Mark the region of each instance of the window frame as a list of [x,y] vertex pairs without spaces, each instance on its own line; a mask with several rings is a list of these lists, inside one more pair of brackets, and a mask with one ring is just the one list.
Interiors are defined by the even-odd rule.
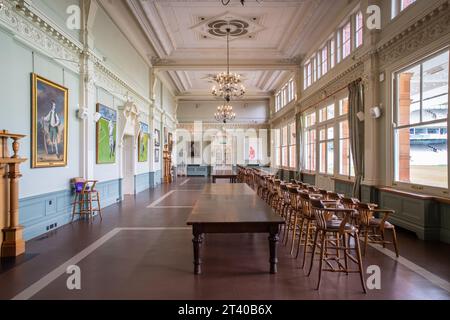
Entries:
[[[429,121],[420,121],[416,123],[411,123],[404,125],[398,126],[398,92],[397,75],[414,67],[420,65],[446,52],[448,52],[450,63],[450,46],[445,47],[440,49],[431,54],[423,56],[392,71],[391,76],[390,96],[392,108],[391,107],[390,138],[390,150],[387,151],[391,153],[391,164],[389,170],[389,176],[388,180],[391,186],[397,188],[414,192],[418,192],[426,194],[437,195],[449,197],[450,189],[450,151],[447,146],[447,173],[448,183],[447,188],[420,184],[418,183],[410,183],[396,180],[397,171],[397,158],[396,131],[407,128],[411,129],[428,125],[446,122],[447,126],[447,134],[450,127],[450,117],[447,113],[447,118]],[[448,99],[450,103],[450,68],[449,66],[448,95]],[[420,120],[422,120],[422,95],[421,98]],[[422,87],[423,82],[421,78],[421,85]],[[421,94],[423,94],[421,87]]]

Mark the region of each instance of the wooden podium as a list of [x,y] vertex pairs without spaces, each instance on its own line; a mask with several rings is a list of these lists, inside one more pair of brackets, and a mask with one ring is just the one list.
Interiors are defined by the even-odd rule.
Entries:
[[[6,130],[0,131],[0,221],[0,226],[2,229],[3,237],[1,243],[1,257],[15,257],[25,253],[25,243],[23,239],[23,227],[19,225],[19,180],[21,177],[19,166],[28,159],[18,157],[19,147],[19,140],[25,137],[24,135],[14,134],[9,133]],[[13,155],[10,157],[8,145],[11,139]]]

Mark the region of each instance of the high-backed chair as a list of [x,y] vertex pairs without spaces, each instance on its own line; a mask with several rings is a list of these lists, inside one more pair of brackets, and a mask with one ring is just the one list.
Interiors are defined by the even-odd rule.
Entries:
[[[72,212],[72,222],[77,214],[81,216],[88,216],[91,220],[94,216],[95,212],[99,214],[101,221],[102,218],[99,192],[95,188],[98,181],[96,180],[87,180],[80,178],[75,178],[71,180],[74,187],[75,193]],[[93,206],[93,203],[96,203],[96,207]]]

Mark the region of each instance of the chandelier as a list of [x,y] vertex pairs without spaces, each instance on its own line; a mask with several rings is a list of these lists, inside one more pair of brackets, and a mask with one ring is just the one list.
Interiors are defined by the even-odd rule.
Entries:
[[212,89],[212,94],[217,97],[222,97],[228,102],[230,102],[232,98],[236,98],[241,97],[245,94],[245,88],[242,83],[241,76],[235,73],[231,74],[230,71],[230,59],[229,36],[231,31],[231,27],[226,29],[227,35],[227,73],[223,72],[213,77],[213,81],[217,83]]
[[227,121],[232,121],[235,119],[236,115],[233,111],[233,107],[228,104],[224,105],[218,106],[217,111],[214,116],[215,116],[216,121],[220,122],[227,123]]
[[[226,6],[232,1],[230,0],[221,0],[221,3],[225,6]],[[245,0],[240,0],[241,5],[244,6],[245,6]],[[256,2],[260,3],[260,0],[256,0]]]

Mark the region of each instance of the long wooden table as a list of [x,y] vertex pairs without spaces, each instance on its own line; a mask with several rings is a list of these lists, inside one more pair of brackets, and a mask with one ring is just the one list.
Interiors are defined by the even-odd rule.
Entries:
[[211,233],[228,233],[232,234],[245,233],[269,233],[270,267],[270,273],[275,274],[277,271],[277,246],[279,239],[279,232],[280,226],[286,222],[278,215],[262,200],[258,196],[252,189],[245,184],[212,184],[206,186],[195,205],[193,210],[186,224],[193,227],[194,271],[195,274],[201,274],[201,266],[202,262],[200,249],[204,238],[204,234]]
[[233,170],[214,170],[211,175],[212,179],[212,182],[215,183],[217,179],[229,179],[230,181],[230,183],[236,183],[237,181],[237,173]]

